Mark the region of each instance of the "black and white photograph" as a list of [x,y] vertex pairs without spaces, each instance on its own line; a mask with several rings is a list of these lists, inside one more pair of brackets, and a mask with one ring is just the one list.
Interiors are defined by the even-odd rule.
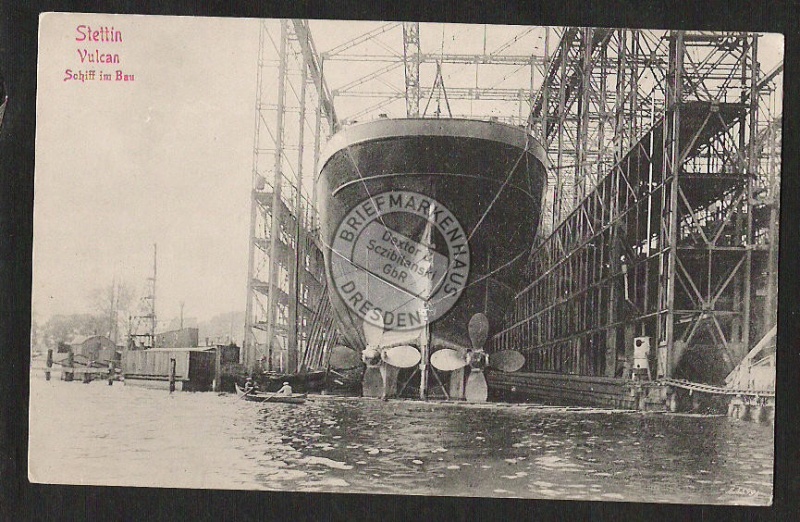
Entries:
[[38,484],[719,505],[771,506],[773,501],[784,37],[771,32],[440,23],[436,22],[231,18],[50,12],[39,17],[32,262],[28,479]]

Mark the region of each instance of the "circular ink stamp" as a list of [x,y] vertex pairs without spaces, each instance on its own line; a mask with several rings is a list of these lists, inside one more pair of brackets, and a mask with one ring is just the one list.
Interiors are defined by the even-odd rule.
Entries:
[[350,310],[366,321],[387,330],[412,330],[421,328],[441,317],[452,308],[465,288],[469,273],[470,257],[467,234],[452,212],[433,198],[415,192],[396,190],[374,195],[355,206],[347,213],[339,225],[332,243],[330,259],[332,282],[338,294]]

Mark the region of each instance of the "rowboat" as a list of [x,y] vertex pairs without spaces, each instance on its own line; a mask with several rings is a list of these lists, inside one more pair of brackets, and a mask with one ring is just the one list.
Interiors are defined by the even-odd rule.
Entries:
[[237,395],[247,401],[256,402],[286,403],[291,404],[304,404],[306,401],[306,394],[289,396],[255,392],[246,393],[238,384],[235,384]]

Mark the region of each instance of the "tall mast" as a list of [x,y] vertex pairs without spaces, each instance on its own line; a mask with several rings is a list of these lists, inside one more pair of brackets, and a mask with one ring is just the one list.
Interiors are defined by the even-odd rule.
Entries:
[[151,324],[150,332],[151,348],[155,348],[155,337],[157,320],[156,317],[156,291],[157,269],[157,244],[154,243],[153,271],[151,295],[151,308],[150,312]]

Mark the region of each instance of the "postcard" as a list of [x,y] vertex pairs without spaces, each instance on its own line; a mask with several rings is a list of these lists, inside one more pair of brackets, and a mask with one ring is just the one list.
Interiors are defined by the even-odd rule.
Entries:
[[773,496],[777,291],[783,61],[782,35],[745,32],[428,23],[44,13],[40,18],[37,100],[30,396],[29,480],[57,484],[770,506]]

